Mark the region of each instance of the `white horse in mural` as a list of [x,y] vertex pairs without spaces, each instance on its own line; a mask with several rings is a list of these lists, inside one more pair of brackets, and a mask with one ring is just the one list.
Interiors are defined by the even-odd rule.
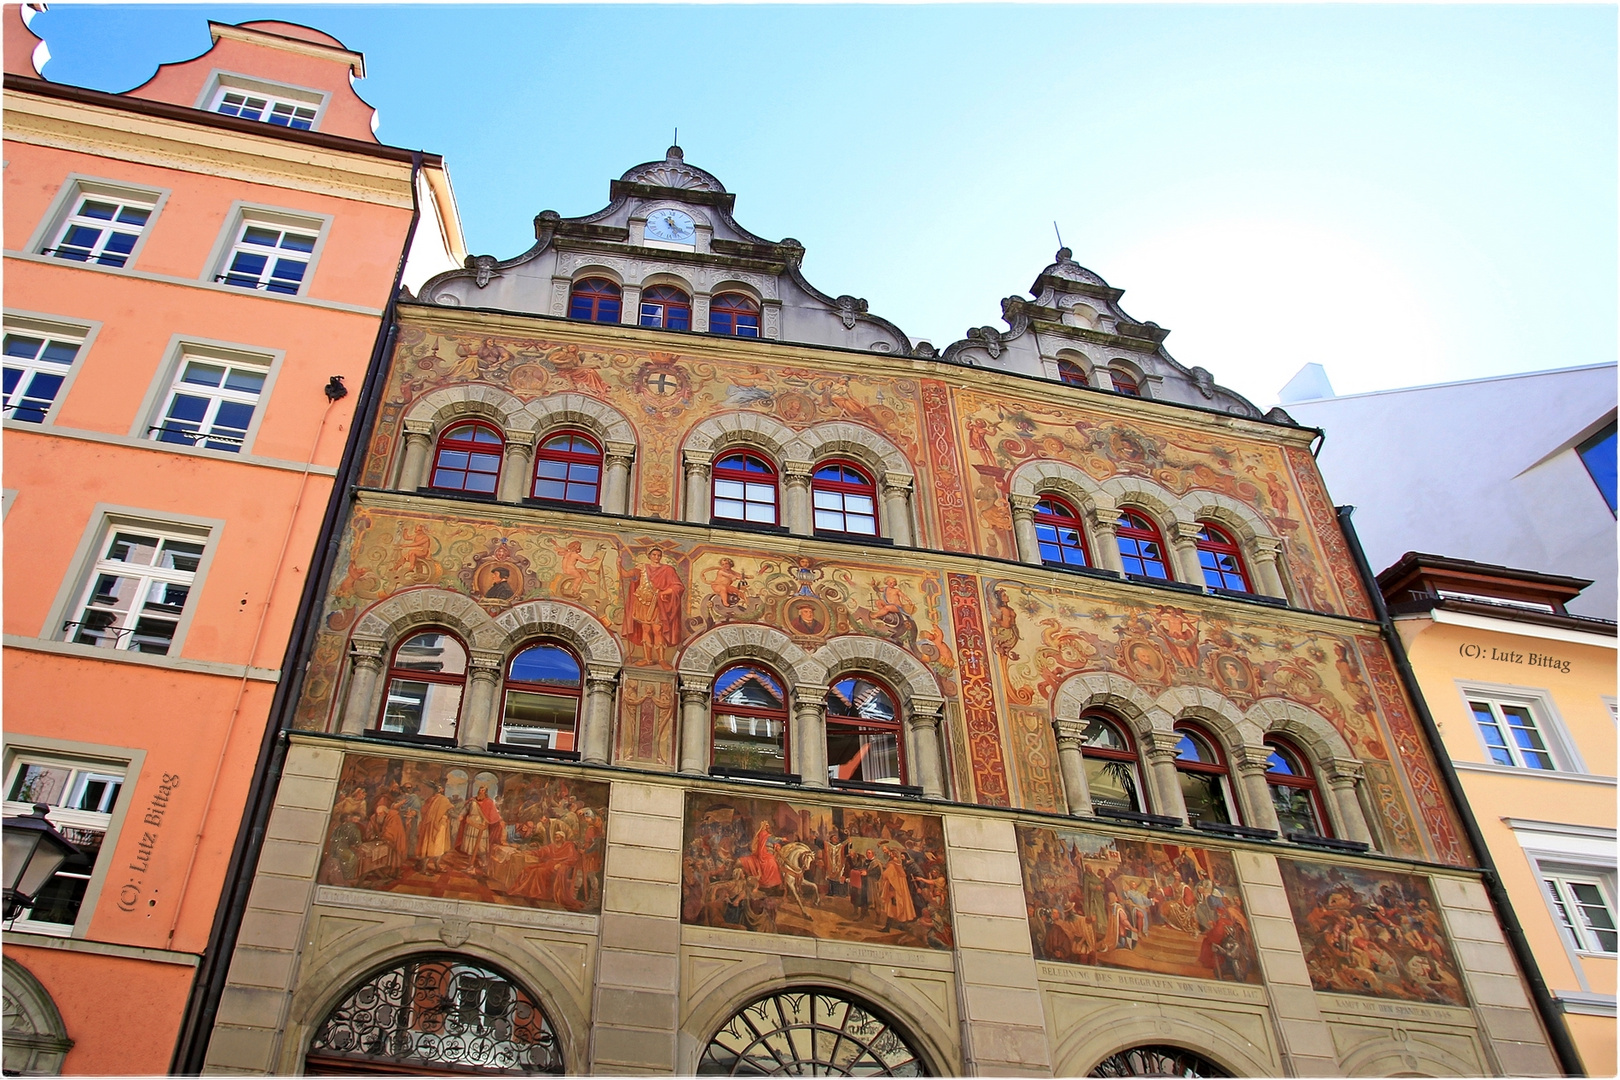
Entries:
[[809,891],[814,905],[819,907],[820,893],[818,886],[812,881],[807,880],[806,875],[815,858],[811,848],[799,841],[789,841],[776,850],[775,856],[785,884],[789,892],[807,918],[809,914],[803,896],[805,889]]

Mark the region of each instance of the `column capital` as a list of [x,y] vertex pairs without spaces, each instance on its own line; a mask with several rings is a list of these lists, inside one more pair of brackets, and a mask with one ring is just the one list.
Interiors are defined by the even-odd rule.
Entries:
[[508,430],[503,432],[508,447],[532,450],[537,440],[537,433],[531,430]]
[[916,480],[911,474],[894,472],[885,472],[882,476],[882,485],[885,492],[906,492],[912,490]]
[[1195,544],[1201,527],[1198,522],[1180,519],[1174,519],[1167,528],[1168,538],[1173,542],[1185,544]]
[[371,666],[378,671],[383,665],[383,654],[387,644],[383,639],[355,637],[351,641],[351,655],[355,666]]
[[785,482],[808,484],[813,476],[814,468],[814,462],[787,460],[782,463],[782,474]]
[[1083,744],[1083,736],[1086,724],[1079,720],[1054,719],[1052,723],[1056,740],[1060,748],[1071,745],[1077,748]]
[[707,474],[712,464],[714,456],[712,451],[687,448],[682,451],[683,464],[686,472],[690,473],[695,472]]
[[683,705],[705,704],[711,696],[712,688],[708,683],[699,684],[683,679],[679,687],[679,692]]
[[470,675],[476,677],[482,675],[493,675],[499,678],[504,662],[504,654],[498,651],[480,650],[470,650],[469,657]]
[[607,463],[622,461],[626,464],[632,463],[635,456],[636,447],[635,443],[608,440],[604,442],[604,456]]
[[1023,517],[1032,517],[1035,507],[1040,500],[1040,496],[1036,495],[1012,494],[1008,496],[1012,514],[1015,519]]
[[1173,760],[1177,754],[1181,737],[1178,733],[1154,730],[1146,739],[1142,740],[1145,753],[1151,758]]
[[1110,537],[1116,537],[1118,515],[1117,508],[1111,507],[1105,510],[1099,506],[1092,524],[1094,530],[1103,535]]
[[414,419],[407,418],[403,423],[404,431],[407,436],[420,436],[426,438],[431,438],[434,426],[432,420]]
[[830,688],[826,686],[806,685],[798,685],[793,688],[793,705],[795,709],[803,709],[812,708],[823,711],[826,707],[826,699]]
[[1233,766],[1235,771],[1244,776],[1264,776],[1268,770],[1266,761],[1255,756],[1258,752],[1251,748],[1246,748],[1235,756]]
[[1280,557],[1283,546],[1283,541],[1272,537],[1256,535],[1250,542],[1252,554],[1257,560],[1266,561],[1275,561]]
[[1352,759],[1334,758],[1325,763],[1324,773],[1330,786],[1337,788],[1352,788],[1364,778],[1364,767],[1360,762]]
[[587,665],[587,673],[586,678],[588,684],[601,683],[606,683],[610,685],[617,685],[621,676],[621,669],[594,665]]

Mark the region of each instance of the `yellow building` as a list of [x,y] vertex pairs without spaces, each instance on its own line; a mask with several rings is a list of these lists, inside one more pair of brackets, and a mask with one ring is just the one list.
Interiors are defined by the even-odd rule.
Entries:
[[1616,778],[1616,636],[1615,623],[1566,613],[1565,604],[1592,582],[1410,552],[1378,579],[1448,754],[1548,987],[1559,1004],[1589,1076],[1616,1074]]

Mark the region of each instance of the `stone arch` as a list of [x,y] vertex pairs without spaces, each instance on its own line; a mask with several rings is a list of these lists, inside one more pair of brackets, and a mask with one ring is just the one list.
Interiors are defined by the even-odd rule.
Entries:
[[1117,475],[1102,483],[1100,489],[1112,499],[1116,507],[1122,509],[1129,507],[1144,511],[1155,520],[1168,544],[1171,539],[1176,523],[1192,523],[1193,517],[1181,499],[1166,489],[1140,477]]
[[756,624],[727,624],[708,631],[694,639],[685,647],[676,666],[683,684],[709,687],[722,667],[735,660],[752,659],[767,663],[776,668],[791,685],[796,698],[801,692],[825,693],[828,671],[823,663],[803,650],[778,629]]
[[1368,1041],[1347,1054],[1340,1063],[1344,1076],[1391,1076],[1400,1075],[1451,1076],[1479,1076],[1486,1071],[1479,1061],[1466,1061],[1446,1049],[1421,1039],[1402,1029],[1396,1029],[1388,1036]]
[[5,1025],[3,1052],[4,1067],[7,1075],[60,1075],[66,1054],[76,1043],[68,1035],[59,1011],[51,995],[29,969],[11,957],[3,957],[3,990]]
[[686,294],[694,304],[698,290],[691,279],[664,266],[659,266],[651,269],[635,280],[634,284],[643,290],[660,285],[674,287]]
[[570,275],[569,279],[571,292],[573,286],[584,280],[591,278],[603,278],[612,282],[622,288],[626,282],[623,274],[616,269],[604,263],[587,263],[574,270]]
[[776,459],[779,466],[786,456],[786,450],[797,437],[794,431],[773,418],[760,413],[739,411],[713,416],[692,428],[684,441],[683,450],[715,453],[736,445],[746,445],[767,451]]
[[1288,736],[1312,757],[1312,766],[1325,772],[1331,768],[1333,762],[1344,760],[1355,761],[1356,757],[1348,743],[1333,725],[1318,713],[1302,705],[1278,697],[1260,701],[1248,710],[1244,717],[1263,735],[1274,733]]
[[876,638],[858,635],[843,635],[830,640],[810,657],[823,665],[829,683],[852,671],[866,671],[886,679],[900,695],[904,706],[921,712],[926,704],[937,711],[945,696],[933,674],[920,660],[892,643]]
[[1188,720],[1197,721],[1223,743],[1223,747],[1234,765],[1247,753],[1256,752],[1262,746],[1263,732],[1228,699],[1207,687],[1178,687],[1161,694],[1154,704],[1177,721]]
[[427,428],[435,436],[455,421],[476,418],[491,421],[501,428],[504,436],[509,436],[512,432],[532,430],[533,424],[524,411],[524,403],[508,391],[488,384],[470,383],[441,388],[423,396],[410,408],[405,417],[406,427]]
[[613,407],[593,398],[572,392],[543,396],[527,403],[522,409],[529,419],[527,427],[536,433],[537,438],[543,437],[555,428],[566,426],[582,428],[603,442],[636,443],[636,431],[626,417]]
[[1119,356],[1109,357],[1104,366],[1109,372],[1112,386],[1112,372],[1118,370],[1133,380],[1137,385],[1139,398],[1150,399],[1147,373],[1140,363]]
[[725,277],[721,276],[707,291],[712,296],[717,296],[729,293],[736,293],[747,297],[763,308],[763,304],[766,299],[758,285],[733,277]]
[[1276,540],[1275,532],[1253,508],[1225,494],[1201,489],[1192,489],[1178,501],[1194,520],[1208,520],[1229,530],[1240,545],[1251,549],[1257,539]]
[[819,958],[786,955],[768,957],[702,989],[683,1015],[678,1041],[677,1074],[692,1076],[711,1037],[732,1015],[763,995],[788,989],[823,989],[860,997],[893,1018],[903,1029],[932,1077],[963,1075],[953,1009],[928,1011],[926,1000],[911,992],[903,981],[884,979],[881,967],[824,960]]
[[[282,1075],[300,1075],[309,1046],[321,1023],[354,986],[380,968],[422,953],[455,953],[508,974],[541,1005],[562,1048],[565,1068],[576,1075],[585,1071],[589,1053],[589,989],[574,989],[555,956],[547,956],[529,937],[521,949],[489,924],[421,918],[387,929],[353,944],[325,963],[313,966],[292,995],[276,1071]],[[453,928],[462,939],[454,948],[446,947]]]
[[1086,1076],[1106,1057],[1140,1045],[1174,1045],[1207,1058],[1237,1077],[1280,1076],[1284,1074],[1273,1047],[1267,1057],[1252,1039],[1216,1021],[1212,1013],[1169,1005],[1134,1002],[1105,1009],[1091,1016],[1057,1044],[1053,1057],[1056,1076]]
[[1054,460],[1032,459],[1019,466],[1009,478],[1009,495],[1035,500],[1048,492],[1059,494],[1075,502],[1082,511],[1097,515],[1109,513],[1115,509],[1113,497],[1106,492],[1103,487],[1083,471],[1068,463]]
[[622,654],[616,638],[593,614],[581,608],[551,600],[536,600],[514,606],[493,621],[503,633],[502,653],[509,655],[526,641],[537,636],[554,636],[570,645],[587,665],[618,672],[623,666]]
[[790,459],[816,463],[825,458],[838,455],[849,456],[875,470],[874,481],[882,485],[884,472],[910,476],[915,473],[911,462],[891,441],[869,428],[846,421],[832,421],[816,425],[800,433],[786,454]]
[[1173,717],[1157,702],[1131,680],[1114,673],[1096,672],[1072,675],[1060,686],[1054,700],[1053,713],[1056,720],[1078,721],[1084,711],[1093,708],[1104,708],[1124,719],[1142,740],[1150,740],[1154,731],[1169,733],[1173,726]]
[[361,616],[351,634],[353,640],[368,639],[390,649],[410,630],[433,625],[442,626],[461,635],[470,649],[499,650],[507,636],[490,616],[475,602],[465,595],[436,587],[422,587],[396,593],[376,603]]

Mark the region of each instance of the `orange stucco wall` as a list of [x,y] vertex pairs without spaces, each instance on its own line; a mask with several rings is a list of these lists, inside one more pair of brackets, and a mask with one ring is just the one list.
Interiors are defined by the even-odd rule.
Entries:
[[[1614,648],[1461,625],[1434,623],[1425,618],[1405,618],[1397,623],[1450,757],[1457,763],[1489,763],[1460,684],[1480,683],[1519,687],[1548,693],[1560,722],[1583,759],[1587,776],[1519,770],[1509,773],[1459,769],[1463,787],[1545,980],[1552,990],[1616,994],[1616,959],[1572,953],[1566,945],[1530,859],[1504,817],[1614,828],[1616,824],[1616,728],[1603,697],[1616,695],[1616,653]],[[1570,1014],[1569,1026],[1590,1076],[1614,1075],[1617,1067],[1614,1019]],[[1527,663],[1530,653],[1568,663],[1568,669]]]

